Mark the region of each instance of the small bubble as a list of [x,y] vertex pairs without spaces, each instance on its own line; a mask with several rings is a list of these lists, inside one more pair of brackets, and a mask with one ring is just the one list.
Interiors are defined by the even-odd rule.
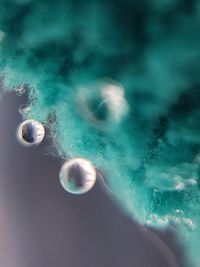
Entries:
[[178,191],[181,191],[185,189],[185,184],[182,182],[180,182],[175,185],[175,189]]
[[34,120],[26,120],[19,125],[17,132],[17,137],[20,143],[25,146],[30,146],[37,145],[41,143],[43,139],[45,134],[45,130],[43,125],[39,122]]
[[198,183],[196,179],[192,178],[191,177],[188,181],[188,184],[194,186],[198,184],[196,183]]
[[96,172],[95,168],[92,163],[92,162],[83,158],[75,158],[73,159],[69,159],[71,160],[65,162],[62,167],[59,174],[60,178],[60,182],[63,188],[67,191],[73,194],[82,194],[88,192],[94,185],[96,181]]

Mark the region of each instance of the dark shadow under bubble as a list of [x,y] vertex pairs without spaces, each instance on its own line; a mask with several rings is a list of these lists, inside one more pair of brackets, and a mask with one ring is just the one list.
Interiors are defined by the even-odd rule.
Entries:
[[75,185],[76,187],[80,188],[84,186],[86,178],[85,179],[85,174],[82,168],[77,164],[72,165],[68,170],[68,173],[69,181]]
[[33,126],[31,125],[33,124],[27,124],[23,126],[22,132],[22,136],[25,141],[29,143],[31,143],[35,142],[35,130]]

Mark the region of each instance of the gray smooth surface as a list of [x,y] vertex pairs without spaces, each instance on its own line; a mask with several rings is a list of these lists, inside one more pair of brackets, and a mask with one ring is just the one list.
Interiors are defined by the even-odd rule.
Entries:
[[[166,258],[170,256],[168,250],[162,252],[142,235],[137,226],[131,219],[125,216],[99,184],[90,192],[82,196],[74,196],[65,192],[59,184],[58,174],[62,161],[58,158],[45,155],[52,150],[51,143],[51,138],[46,137],[44,144],[36,148],[25,148],[16,141],[16,128],[21,119],[18,109],[25,99],[9,94],[0,99],[0,117],[1,121],[0,138],[0,267],[126,267],[157,267],[174,266],[168,264]],[[160,234],[170,247],[182,267],[180,249],[174,244],[172,235],[168,232]]]

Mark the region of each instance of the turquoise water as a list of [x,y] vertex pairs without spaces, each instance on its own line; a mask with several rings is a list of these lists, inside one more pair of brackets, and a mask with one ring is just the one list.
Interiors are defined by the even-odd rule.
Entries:
[[199,1],[141,0],[143,1],[88,1],[64,1],[0,0],[0,67],[5,89],[19,92],[25,88],[29,94],[28,108],[21,110],[24,117],[38,120],[47,124],[52,113],[56,116],[56,122],[51,125],[61,154],[73,157],[83,157],[92,161],[104,174],[121,207],[141,223],[157,227],[164,227],[169,224],[177,226],[184,237],[193,256],[198,261],[198,253],[194,250],[199,246],[200,204],[199,177],[200,163],[200,126],[199,122],[200,116],[200,75],[200,5]]

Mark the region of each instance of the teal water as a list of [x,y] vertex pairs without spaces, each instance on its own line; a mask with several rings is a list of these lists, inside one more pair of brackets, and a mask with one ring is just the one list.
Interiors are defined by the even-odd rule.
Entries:
[[107,182],[114,192],[119,203],[127,212],[141,223],[163,228],[167,225],[175,225],[184,237],[194,260],[198,261],[198,254],[195,249],[199,247],[200,205],[199,173],[200,167],[200,126],[199,122],[200,116],[200,66],[200,1],[173,0],[107,1],[86,0],[82,1],[67,1],[0,0],[0,67],[5,89],[19,91],[27,88],[29,95],[28,108],[21,111],[25,117],[48,123],[50,114],[56,114],[56,122],[51,126],[59,145],[59,151],[65,155],[90,159],[105,174]]

